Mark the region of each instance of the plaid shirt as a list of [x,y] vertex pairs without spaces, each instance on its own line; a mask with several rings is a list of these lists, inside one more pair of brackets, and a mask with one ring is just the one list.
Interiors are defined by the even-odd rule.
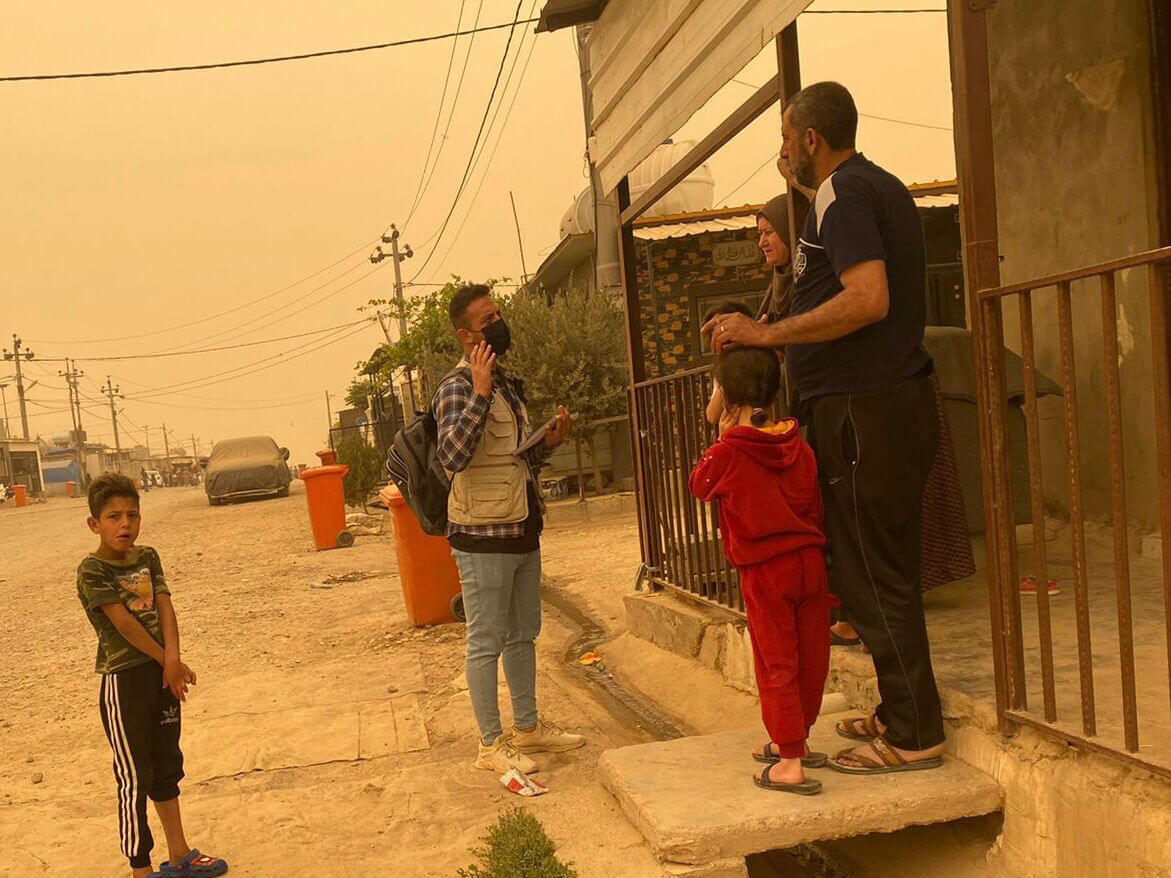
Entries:
[[[476,394],[468,377],[458,373],[442,382],[436,392],[433,409],[438,427],[438,457],[443,466],[451,472],[461,472],[468,466],[481,439],[493,399]],[[523,391],[521,382],[497,366],[493,393],[502,393],[518,421],[518,437],[527,437],[529,429],[528,419],[522,415],[521,402]],[[457,533],[503,539],[514,539],[524,535],[525,524],[524,520],[514,523],[479,525],[458,525],[448,522],[447,536]],[[553,453],[542,442],[522,456],[528,466],[528,480],[535,486],[539,484],[539,470]]]

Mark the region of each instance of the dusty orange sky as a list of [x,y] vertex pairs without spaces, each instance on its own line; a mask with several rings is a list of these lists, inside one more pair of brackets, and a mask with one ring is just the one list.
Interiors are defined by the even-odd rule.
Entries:
[[[86,362],[86,358],[240,344],[348,323],[365,300],[392,292],[390,264],[367,278],[369,245],[391,221],[403,225],[420,180],[452,46],[444,41],[331,58],[222,70],[110,79],[0,84],[0,182],[5,208],[0,214],[0,345],[11,348],[11,333],[19,332],[40,358],[77,357],[83,370],[84,424],[94,439],[113,443],[108,407],[96,388],[111,374],[122,389],[122,444],[141,443],[148,426],[152,449],[162,447],[162,422],[184,447],[234,435],[267,433],[292,449],[294,462],[310,462],[326,436],[325,391],[335,394],[335,411],[354,370],[383,337],[377,326],[215,353],[111,362]],[[297,0],[167,6],[130,0],[117,4],[10,4],[0,34],[0,75],[158,66],[280,55],[454,31],[461,3],[360,1],[327,7]],[[585,184],[579,72],[570,32],[533,36],[530,25],[512,44],[522,54],[486,150],[431,264],[417,280],[436,284],[453,272],[469,278],[521,276],[508,192],[515,194],[530,273],[556,243],[559,218]],[[951,118],[945,16],[925,15],[804,15],[799,23],[805,82],[835,77],[853,90],[861,112],[947,128]],[[405,279],[417,273],[450,206],[499,64],[507,31],[478,34],[441,162],[403,238],[418,251],[404,266]],[[860,147],[909,183],[955,175],[950,132],[863,118]],[[736,187],[777,150],[779,119],[774,111],[758,121],[710,161],[718,200]],[[69,429],[60,362],[32,363],[28,371],[31,433],[47,436]],[[702,136],[750,92],[732,82],[678,133],[677,139]],[[763,200],[781,189],[771,162],[729,199],[736,204]],[[776,69],[771,46],[737,77],[758,85]],[[484,0],[481,25],[510,21],[516,5],[510,0]],[[481,187],[483,170],[518,86],[515,106]],[[811,9],[874,8],[876,2],[818,2]],[[20,434],[13,388],[7,390],[12,432]],[[458,76],[469,37],[458,43],[453,79]],[[282,292],[277,291],[337,261],[338,265]],[[467,0],[464,25],[469,27],[479,0]]]

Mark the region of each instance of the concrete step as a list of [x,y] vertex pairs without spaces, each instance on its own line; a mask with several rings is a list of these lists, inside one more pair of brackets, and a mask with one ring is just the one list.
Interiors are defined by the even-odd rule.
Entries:
[[[844,775],[828,769],[809,772],[825,784],[821,795],[807,797],[762,790],[754,786],[752,774],[759,766],[750,755],[766,736],[757,728],[643,744],[607,751],[599,758],[599,776],[662,862],[699,866],[726,862],[752,854],[814,842],[944,822],[996,812],[1002,808],[1002,792],[994,779],[949,756],[940,769],[864,777]],[[833,731],[833,722],[854,714],[823,715],[812,733],[810,747],[832,754],[850,745]]]

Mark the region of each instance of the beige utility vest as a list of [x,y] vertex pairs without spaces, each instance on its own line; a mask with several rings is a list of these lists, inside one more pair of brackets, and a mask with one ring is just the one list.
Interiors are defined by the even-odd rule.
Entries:
[[[469,464],[464,470],[453,475],[448,505],[448,521],[457,525],[484,525],[518,523],[528,518],[527,464],[513,454],[520,442],[518,420],[503,393],[496,391],[493,396],[483,433]],[[524,404],[520,403],[520,420],[528,422]],[[470,365],[465,359],[459,365],[467,369]]]

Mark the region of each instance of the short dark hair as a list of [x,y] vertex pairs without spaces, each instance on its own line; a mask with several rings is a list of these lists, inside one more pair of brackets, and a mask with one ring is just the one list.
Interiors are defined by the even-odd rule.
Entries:
[[849,91],[838,82],[826,81],[813,84],[799,91],[788,103],[792,125],[800,131],[811,128],[815,130],[824,138],[831,149],[838,150],[855,148],[858,119],[857,107]]
[[119,473],[106,472],[99,476],[90,483],[87,492],[88,507],[91,515],[95,518],[100,517],[101,512],[109,501],[119,497],[132,499],[137,505],[140,501],[139,493],[133,481],[128,477]]
[[[709,308],[704,314],[700,326],[704,325],[717,316],[731,314],[742,314],[754,319],[757,315],[742,301],[734,300],[719,303]],[[704,339],[710,339],[711,330],[702,333]]]
[[465,284],[458,288],[449,305],[449,316],[454,327],[468,329],[466,318],[468,309],[472,303],[478,299],[491,294],[491,288],[483,284]]
[[772,405],[780,391],[781,379],[779,360],[775,352],[767,348],[737,347],[723,351],[715,366],[715,376],[727,404],[763,409]]

